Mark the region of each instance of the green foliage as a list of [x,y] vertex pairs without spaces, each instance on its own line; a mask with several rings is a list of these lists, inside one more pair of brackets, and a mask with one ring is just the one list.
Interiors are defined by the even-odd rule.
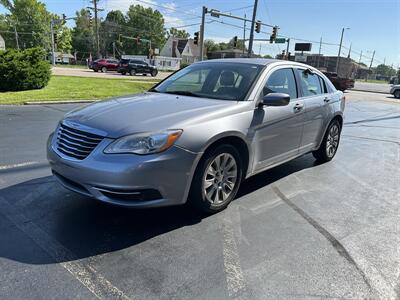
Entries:
[[[145,39],[151,40],[152,44],[152,48],[157,48],[161,49],[165,42],[165,36],[164,19],[162,14],[158,10],[154,10],[150,7],[146,8],[140,5],[131,5],[126,15],[126,26],[126,35],[133,37],[139,37]],[[137,43],[131,40],[123,40],[123,48],[126,53],[132,53],[146,55],[148,54],[149,45],[146,43]]]
[[82,56],[89,57],[89,54],[92,53],[92,55],[96,52],[95,47],[95,36],[93,27],[90,26],[89,19],[89,14],[87,10],[82,9],[76,13],[76,21],[75,19],[76,25],[72,31],[72,46],[75,51],[77,51],[79,56],[82,57]]
[[[36,0],[1,0],[0,4],[2,4],[9,12],[9,16],[3,17],[3,22],[0,21],[0,27],[4,30],[13,32],[15,28],[18,32],[28,33],[30,34],[19,34],[18,39],[20,48],[43,47],[46,49],[50,49],[50,25],[51,15],[47,10],[45,4],[42,3]],[[7,47],[17,48],[16,42],[14,34],[10,33],[3,36],[5,40]]]
[[396,73],[395,69],[387,65],[381,64],[375,68],[375,72],[378,74],[385,76],[394,76]]
[[12,49],[4,51],[0,51],[0,91],[18,91],[44,88],[48,83],[51,75],[50,68],[50,64],[45,59],[45,52],[39,48],[31,48],[24,50],[14,50]]
[[184,30],[180,30],[172,27],[167,34],[169,38],[169,36],[170,36],[178,38],[188,39],[190,36],[190,34]]

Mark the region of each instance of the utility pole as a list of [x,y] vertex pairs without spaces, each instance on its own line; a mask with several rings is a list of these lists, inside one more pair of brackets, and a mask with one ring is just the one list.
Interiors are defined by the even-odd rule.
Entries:
[[385,65],[386,61],[386,56],[384,59],[383,65]]
[[359,65],[361,63],[363,51],[361,50],[359,61]]
[[351,42],[348,55],[348,58],[350,58],[351,54],[352,44]]
[[18,49],[20,49],[19,45],[18,34],[15,23],[14,25],[14,29],[16,42],[17,48]]
[[99,34],[98,17],[98,13],[99,11],[103,11],[105,9],[99,9],[97,6],[97,4],[99,0],[91,0],[91,3],[93,3],[93,7],[86,7],[94,11],[95,31],[95,35],[97,54],[97,58],[100,58],[101,55],[100,50]]
[[207,11],[207,7],[203,6],[202,11],[202,19],[200,29],[200,60],[201,62],[204,58],[204,34],[205,20],[205,16],[208,10]]
[[342,28],[340,43],[338,55],[336,65],[336,72],[338,75],[338,71],[340,58],[342,45],[344,32],[345,28]]
[[259,49],[259,55],[261,55],[261,44],[260,42]]
[[115,47],[116,49],[115,44],[115,40],[112,45],[113,45],[113,58],[115,58],[116,51]]
[[253,45],[254,35],[254,30],[256,17],[257,11],[258,0],[255,0],[254,2],[253,13],[251,27],[250,33],[250,37],[248,51],[248,56],[251,57]]
[[50,24],[51,36],[52,55],[52,65],[55,66],[56,59],[55,58],[55,48],[54,31],[54,20],[51,20]]
[[[246,20],[244,20],[243,35],[243,56],[245,53],[245,48],[246,32]],[[246,19],[246,13],[244,16],[244,19]]]
[[319,53],[318,53],[317,68],[321,67],[320,66],[320,60],[322,45],[322,36],[320,39]]
[[374,49],[370,64],[368,71],[367,77],[366,81],[368,78],[368,76],[370,71],[372,67],[373,62],[375,54],[375,50]]

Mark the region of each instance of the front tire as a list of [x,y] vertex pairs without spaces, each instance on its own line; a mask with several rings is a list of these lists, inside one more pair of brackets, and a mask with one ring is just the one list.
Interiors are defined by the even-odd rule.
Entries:
[[322,142],[318,150],[312,152],[313,156],[315,157],[317,161],[323,163],[332,160],[336,153],[339,145],[340,140],[341,128],[340,122],[338,120],[334,119],[329,125],[327,129]]
[[400,99],[400,90],[396,90],[394,93],[394,97],[398,99]]
[[130,70],[130,75],[133,76],[137,75],[136,74],[136,71],[133,69]]
[[232,145],[220,145],[210,151],[201,159],[194,175],[189,195],[189,201],[195,208],[207,213],[215,213],[224,210],[234,198],[239,188],[242,177],[243,168],[239,152]]
[[157,70],[153,70],[151,73],[152,78],[153,77],[157,76],[158,72]]
[[107,68],[106,67],[102,67],[101,70],[104,74],[105,73],[107,72]]

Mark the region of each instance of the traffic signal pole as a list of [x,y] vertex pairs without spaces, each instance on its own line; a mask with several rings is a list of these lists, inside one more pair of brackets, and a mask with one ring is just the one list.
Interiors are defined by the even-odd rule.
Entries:
[[200,60],[201,62],[204,58],[204,32],[205,20],[205,16],[207,12],[207,7],[203,6],[202,11],[202,18],[200,30]]
[[254,36],[254,32],[255,22],[257,11],[258,0],[255,0],[253,10],[252,22],[251,24],[250,37],[248,51],[248,56],[251,57],[253,45]]

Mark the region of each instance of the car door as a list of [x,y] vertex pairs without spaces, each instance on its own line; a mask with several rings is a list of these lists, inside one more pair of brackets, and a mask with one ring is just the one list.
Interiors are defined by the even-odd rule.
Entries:
[[326,118],[324,108],[325,101],[324,103],[325,96],[322,90],[320,79],[320,76],[309,69],[303,68],[296,68],[297,81],[301,95],[301,99],[304,101],[305,109],[305,114],[304,127],[300,149],[299,148],[300,153],[304,153],[314,149],[319,145],[321,128],[322,130],[324,121]]
[[258,97],[258,100],[269,93],[284,93],[290,95],[290,101],[288,105],[284,106],[259,106],[255,108],[252,129],[254,133],[253,143],[255,143],[254,147],[254,171],[262,169],[294,157],[298,154],[302,134],[304,118],[304,105],[303,100],[298,98],[297,86],[294,71],[291,67],[285,66],[274,68],[269,72],[264,80],[263,87]]

